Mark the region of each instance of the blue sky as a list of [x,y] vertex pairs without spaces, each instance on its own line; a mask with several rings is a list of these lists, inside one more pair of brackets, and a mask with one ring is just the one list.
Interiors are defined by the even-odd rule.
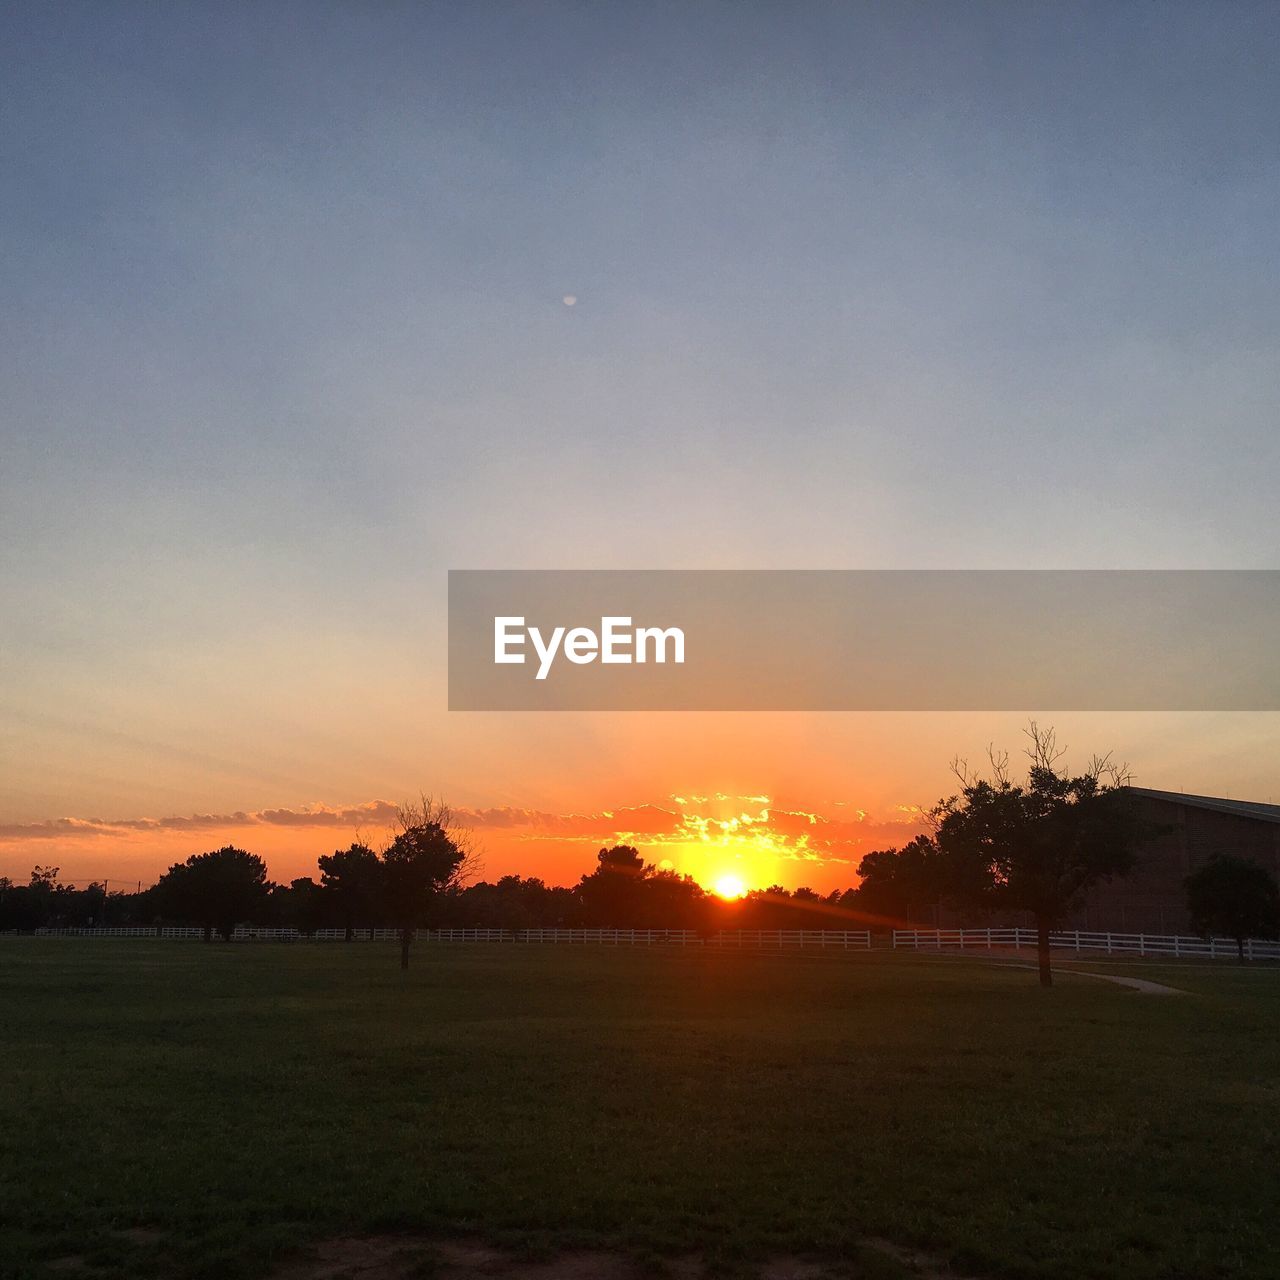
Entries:
[[[25,818],[103,807],[120,813],[215,803],[289,801],[310,786],[363,801],[379,782],[440,776],[465,793],[500,735],[512,761],[571,731],[442,717],[443,572],[449,567],[1274,566],[1275,533],[1280,95],[1273,62],[1280,12],[1268,5],[473,5],[10,5],[0,23],[0,517],[6,773],[0,808]],[[230,777],[155,770],[178,751],[242,762]],[[1260,721],[1250,721],[1238,753],[1254,759]],[[593,728],[596,754],[624,749]]]

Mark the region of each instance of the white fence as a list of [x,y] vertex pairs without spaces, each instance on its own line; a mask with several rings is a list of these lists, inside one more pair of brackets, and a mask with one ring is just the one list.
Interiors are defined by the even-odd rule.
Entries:
[[870,931],[833,931],[827,930],[719,931],[705,935],[693,930],[538,929],[520,930],[511,935],[513,942],[624,945],[697,945],[733,949],[871,949]]
[[[1070,930],[1050,932],[1050,946],[1056,950],[1147,957],[1202,958],[1237,958],[1238,951],[1235,939],[1134,933],[1119,933]],[[1036,930],[1026,928],[894,930],[892,946],[896,949],[954,949],[1035,948],[1038,942]],[[1280,942],[1250,939],[1244,945],[1246,959],[1280,959]]]
[[[773,949],[868,950],[871,946],[870,931],[796,930],[753,931],[722,931],[705,935],[694,930],[590,929],[463,929],[415,930],[415,941],[434,943],[518,943],[629,946],[673,945],[678,946],[706,946],[728,949]],[[35,930],[38,936],[71,936],[151,938],[198,940],[203,937],[203,929],[187,927],[147,928],[72,928]],[[343,929],[320,929],[308,938],[293,928],[238,927],[233,934],[234,941],[342,941],[346,935]],[[358,941],[393,941],[399,936],[395,929],[356,929],[354,939]]]
[[[869,950],[873,945],[872,933],[864,930],[739,930],[704,934],[694,930],[624,929],[531,929],[521,930],[464,928],[415,931],[415,940],[426,943],[484,943],[616,946],[697,946],[724,949],[782,950]],[[1225,959],[1238,956],[1233,939],[1133,933],[1054,931],[1049,935],[1052,948],[1083,953],[1153,957]],[[1027,928],[895,930],[891,936],[877,934],[873,944],[914,950],[1035,949],[1037,942],[1036,930]],[[204,931],[189,927],[71,929],[37,929],[37,935],[200,940]],[[234,930],[233,941],[328,942],[344,940],[344,929],[320,929],[308,937],[294,929],[241,927]],[[1245,941],[1245,958],[1280,960],[1280,942],[1255,940]],[[399,935],[395,929],[356,929],[356,941],[394,941]]]

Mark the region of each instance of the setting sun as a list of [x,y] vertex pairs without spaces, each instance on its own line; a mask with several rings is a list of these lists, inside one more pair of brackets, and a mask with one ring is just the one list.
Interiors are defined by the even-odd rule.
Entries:
[[723,899],[734,899],[744,897],[747,891],[746,885],[741,877],[733,874],[726,874],[719,877],[714,884],[714,892]]

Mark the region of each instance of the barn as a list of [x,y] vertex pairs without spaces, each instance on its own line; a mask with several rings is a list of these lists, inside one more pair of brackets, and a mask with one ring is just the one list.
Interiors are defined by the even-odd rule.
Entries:
[[1280,879],[1280,805],[1131,787],[1143,816],[1160,830],[1155,839],[1145,846],[1132,873],[1095,888],[1069,922],[1068,927],[1084,929],[1160,933],[1187,932],[1188,922],[1183,883],[1187,875],[1217,853],[1253,859]]

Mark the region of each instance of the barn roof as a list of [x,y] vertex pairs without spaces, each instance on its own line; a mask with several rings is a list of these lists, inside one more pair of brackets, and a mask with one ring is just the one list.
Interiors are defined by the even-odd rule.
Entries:
[[1280,805],[1244,801],[1184,793],[1163,791],[1137,787],[1129,787],[1133,794],[1147,798],[1272,823],[1280,823]]

